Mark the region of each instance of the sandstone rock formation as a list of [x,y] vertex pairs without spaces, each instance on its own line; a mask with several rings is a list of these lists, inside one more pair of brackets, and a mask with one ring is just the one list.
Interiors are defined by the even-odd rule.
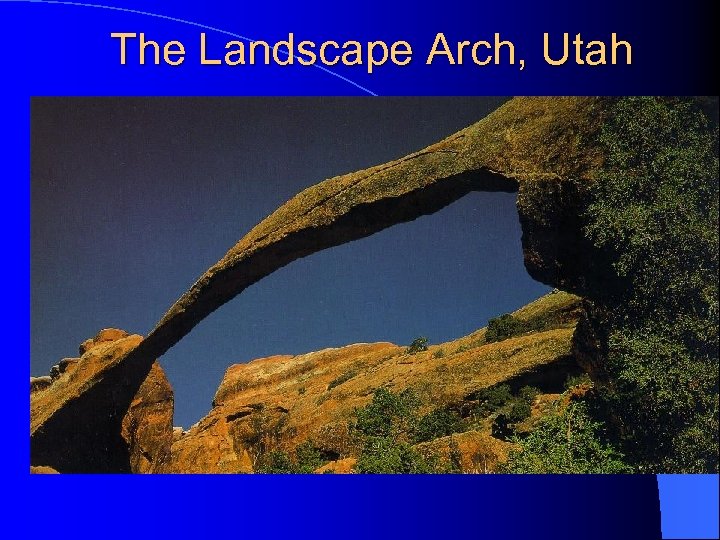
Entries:
[[[37,390],[31,394],[31,442],[33,463],[58,465],[60,469],[103,471],[129,469],[127,452],[109,455],[107,448],[123,447],[121,422],[156,360],[210,313],[260,279],[292,261],[318,251],[373,234],[389,226],[432,213],[472,191],[519,191],[518,208],[521,217],[526,268],[534,278],[568,290],[583,292],[587,276],[592,274],[593,261],[583,261],[583,246],[576,218],[585,183],[591,181],[603,157],[593,142],[604,117],[606,100],[595,98],[576,97],[570,98],[515,98],[488,117],[434,145],[393,162],[326,180],[298,194],[249,232],[216,263],[171,307],[147,338],[106,333],[81,348],[84,357],[103,347],[103,361],[80,362],[67,377],[58,372],[58,390]],[[225,456],[229,432],[224,443],[217,442],[217,452]]]
[[[52,369],[53,377],[34,390],[31,379],[31,464],[53,467],[61,472],[156,472],[167,460],[172,440],[173,392],[159,364],[152,364],[149,374],[137,388],[134,379],[107,378],[109,374],[143,338],[120,330],[106,329],[80,346],[81,357],[77,359],[65,359]],[[113,411],[110,416],[100,416],[96,411]]]
[[498,465],[507,461],[508,453],[515,445],[495,438],[486,432],[469,431],[463,433],[455,434],[417,445],[418,451],[427,457],[439,459],[446,468],[457,467],[464,473],[486,474],[496,471]]
[[51,368],[50,372],[50,376],[53,381],[57,379],[63,374],[75,368],[76,365],[80,358],[64,358]]
[[129,336],[130,334],[124,330],[112,328],[107,328],[99,331],[97,335],[84,341],[79,347],[79,354],[82,355],[99,345],[105,343],[117,341]]
[[44,466],[31,466],[30,469],[30,473],[33,474],[59,474],[57,470],[53,469],[52,467]]
[[129,449],[130,471],[137,473],[147,473],[162,472],[167,465],[174,436],[172,423],[174,408],[174,398],[172,389],[159,363],[154,363],[147,377],[134,397],[127,413],[123,418],[121,435]]
[[[426,352],[407,354],[406,348],[389,343],[358,344],[295,356],[275,356],[229,367],[216,393],[211,413],[174,440],[169,468],[163,472],[186,473],[245,473],[253,471],[259,456],[275,450],[290,452],[307,440],[329,461],[357,457],[357,449],[347,427],[356,408],[366,405],[377,388],[386,387],[395,392],[411,387],[422,400],[425,413],[436,407],[449,406],[461,411],[470,409],[479,390],[504,381],[516,389],[529,384],[551,391],[561,388],[567,375],[578,371],[570,354],[579,301],[577,297],[562,293],[548,295],[517,311],[514,316],[525,319],[542,315],[557,322],[551,328],[495,343],[485,343],[485,328],[452,342],[432,346]],[[493,438],[487,433],[473,433],[455,437],[467,472],[491,470],[506,457],[508,444]],[[450,438],[423,447],[447,455]],[[339,468],[348,468],[345,461]]]
[[346,458],[330,462],[316,469],[313,473],[316,474],[349,474],[353,473],[357,460],[351,457],[352,458]]
[[32,393],[36,391],[42,390],[48,387],[52,384],[53,379],[49,376],[31,377],[30,380],[30,392]]

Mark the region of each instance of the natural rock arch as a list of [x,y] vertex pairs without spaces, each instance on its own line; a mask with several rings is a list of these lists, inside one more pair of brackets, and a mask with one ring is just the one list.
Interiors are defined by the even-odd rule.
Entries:
[[[440,142],[398,160],[361,171],[328,179],[298,194],[256,226],[207,271],[178,299],[146,338],[133,349],[88,379],[69,380],[62,394],[38,393],[31,398],[31,454],[47,456],[47,445],[55,444],[54,452],[98,452],[106,439],[79,425],[102,431],[103,422],[89,422],[88,413],[100,419],[121,417],[155,361],[213,311],[267,275],[303,256],[370,235],[393,225],[435,212],[472,191],[518,191],[526,266],[533,277],[554,285],[569,283],[561,274],[568,268],[579,265],[562,265],[563,250],[576,255],[579,251],[546,239],[557,233],[558,225],[572,218],[573,206],[563,199],[577,192],[577,186],[591,179],[602,157],[592,143],[595,131],[602,121],[604,100],[593,98],[515,98],[482,120]],[[563,241],[570,244],[576,241],[577,231],[563,231]],[[538,206],[559,203],[560,212],[549,213]],[[72,447],[63,448],[63,440],[73,441]],[[68,430],[74,430],[74,437],[67,437]]]

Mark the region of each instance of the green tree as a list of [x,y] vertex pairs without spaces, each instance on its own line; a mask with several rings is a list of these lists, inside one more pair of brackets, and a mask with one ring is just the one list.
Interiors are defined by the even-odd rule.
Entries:
[[429,441],[441,437],[464,431],[464,423],[457,412],[444,408],[438,408],[425,415],[418,421],[413,434],[413,438],[415,442],[420,442]]
[[297,472],[295,465],[290,458],[287,453],[275,450],[261,456],[256,467],[256,472],[263,474],[288,474]]
[[514,317],[510,314],[504,314],[499,317],[493,318],[489,320],[485,336],[485,341],[488,343],[502,341],[511,337],[521,334],[525,331],[525,326],[522,321]]
[[607,383],[598,388],[600,397],[628,452],[643,472],[718,472],[718,131],[716,118],[708,118],[697,100],[632,97],[618,100],[599,138],[608,153],[598,181],[591,187],[586,234],[611,263],[616,275],[596,296],[594,316],[602,333]]
[[529,417],[531,413],[531,408],[529,403],[522,399],[515,399],[510,404],[506,413],[507,418],[510,423],[514,424],[522,421]]
[[428,351],[428,337],[419,337],[414,340],[406,350],[406,354],[416,354],[420,352]]
[[538,388],[531,386],[525,386],[520,389],[518,393],[518,397],[522,400],[531,405],[535,399],[541,392]]
[[498,384],[484,389],[477,393],[478,404],[473,414],[478,417],[485,417],[502,407],[513,399],[510,386],[506,384]]
[[426,473],[435,472],[434,464],[423,456],[411,446],[412,439],[417,423],[417,412],[419,401],[416,394],[410,388],[396,394],[385,388],[375,390],[371,403],[357,410],[355,422],[351,424],[351,429],[361,445],[361,450],[356,468],[360,473]]
[[362,435],[373,437],[396,437],[413,431],[416,420],[415,412],[420,402],[413,390],[407,389],[399,393],[395,393],[385,388],[379,388],[374,393],[372,401],[366,406],[356,411],[356,418],[353,428]]
[[594,420],[588,413],[586,403],[576,402],[570,404],[563,412],[548,415],[541,420],[539,426],[523,440],[514,439],[523,449],[511,451],[508,461],[502,468],[502,472],[515,473],[546,474],[568,473],[572,474],[593,473],[625,473],[632,472],[631,468],[624,462],[623,455],[606,440],[602,424]]
[[392,474],[429,473],[434,472],[433,468],[424,457],[407,443],[391,437],[368,437],[365,442],[363,449],[358,460],[356,467],[359,473]]

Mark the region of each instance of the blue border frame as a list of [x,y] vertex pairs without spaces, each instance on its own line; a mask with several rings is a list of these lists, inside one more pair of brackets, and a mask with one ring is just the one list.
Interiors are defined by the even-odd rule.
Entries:
[[[98,5],[40,0],[0,0],[0,60],[5,128],[1,134],[7,196],[3,198],[2,222],[7,256],[1,272],[10,301],[5,317],[11,344],[5,368],[9,369],[4,451],[11,499],[2,509],[5,518],[40,536],[52,528],[56,536],[152,534],[222,531],[301,536],[416,536],[453,535],[521,537],[531,531],[534,537],[588,537],[614,532],[630,537],[657,537],[657,523],[632,523],[632,518],[657,521],[657,501],[654,477],[433,477],[313,478],[121,477],[32,477],[27,474],[27,382],[29,349],[29,100],[32,95],[311,95],[716,94],[707,73],[713,64],[710,25],[704,2],[654,4],[652,11],[617,0],[608,0],[602,7],[557,1],[539,6],[527,0],[508,5],[461,2],[421,5],[416,2],[294,5],[273,4],[272,8],[228,2],[196,3],[156,2],[150,15],[146,3],[137,1]],[[321,69],[245,66],[238,68],[200,66],[189,61],[182,67],[118,65],[116,43],[107,36],[114,31],[142,31],[155,38],[193,43],[202,30],[222,44],[229,37],[278,40],[291,31],[310,39],[407,40],[413,44],[416,59],[407,67],[384,67],[371,75],[354,68]],[[658,477],[663,538],[718,538],[718,475],[662,475]],[[537,42],[544,31],[606,35],[613,30],[634,43],[634,65],[551,68],[539,61]],[[513,39],[528,57],[528,68],[522,73],[507,65],[478,70],[477,66],[424,65],[423,54],[439,30],[452,39],[474,39],[499,31]],[[611,529],[616,519],[625,519],[624,529]]]

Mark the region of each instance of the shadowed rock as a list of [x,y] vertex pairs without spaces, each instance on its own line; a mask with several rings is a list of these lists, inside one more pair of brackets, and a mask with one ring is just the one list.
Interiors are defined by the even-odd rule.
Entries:
[[[594,134],[603,119],[604,100],[593,98],[515,98],[484,119],[438,143],[400,159],[365,170],[328,179],[301,192],[256,226],[195,282],[169,310],[146,339],[134,342],[109,365],[76,385],[71,395],[37,408],[38,392],[31,395],[31,446],[36,449],[38,437],[64,436],[63,425],[85,431],[88,438],[97,424],[117,423],[120,438],[120,423],[132,399],[149,372],[154,361],[194,328],[201,320],[249,286],[292,261],[321,250],[370,235],[392,225],[435,212],[472,191],[518,191],[526,266],[533,277],[571,289],[575,270],[562,277],[565,267],[582,268],[576,251],[558,247],[557,242],[578,242],[579,231],[566,232],[551,215],[559,215],[574,203],[556,196],[557,188],[570,180],[575,187],[590,179],[603,158],[592,145]],[[533,193],[546,195],[536,200],[556,207],[537,205]],[[96,441],[96,448],[113,441]],[[107,462],[108,471],[118,464]]]
[[150,371],[132,400],[129,410],[122,418],[121,435],[129,452],[130,470],[135,473],[153,473],[162,472],[169,461],[172,442],[174,437],[172,424],[174,409],[174,396],[173,391],[160,365],[156,362],[152,366]]
[[149,371],[128,369],[128,365],[133,366],[134,352],[143,337],[116,330],[104,330],[93,340],[88,340],[81,347],[82,357],[71,362],[63,362],[70,369],[55,370],[57,375],[41,388],[34,391],[31,384],[31,464],[50,466],[61,472],[157,472],[168,459],[172,440],[173,392],[160,366],[151,362]]

